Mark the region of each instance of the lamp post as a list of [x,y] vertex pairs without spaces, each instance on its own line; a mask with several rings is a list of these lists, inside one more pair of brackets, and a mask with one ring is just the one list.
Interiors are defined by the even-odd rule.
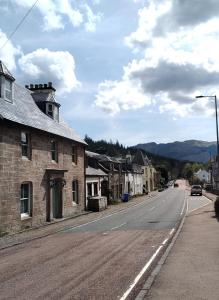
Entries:
[[[218,125],[218,121],[217,104],[217,99],[216,95],[209,96],[205,96],[201,95],[200,96],[196,96],[196,98],[214,98],[215,106],[215,110],[216,124],[216,128],[217,144],[217,155],[216,159],[217,163],[217,183],[219,180],[219,142]],[[218,183],[217,186],[218,188]]]

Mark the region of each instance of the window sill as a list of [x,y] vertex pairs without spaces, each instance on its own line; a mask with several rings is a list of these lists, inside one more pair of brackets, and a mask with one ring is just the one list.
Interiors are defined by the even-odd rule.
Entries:
[[21,214],[21,220],[27,220],[33,218],[28,214]]
[[28,157],[24,156],[22,156],[22,160],[26,161],[30,161],[30,159]]
[[73,208],[74,207],[78,205],[76,202],[72,201]]

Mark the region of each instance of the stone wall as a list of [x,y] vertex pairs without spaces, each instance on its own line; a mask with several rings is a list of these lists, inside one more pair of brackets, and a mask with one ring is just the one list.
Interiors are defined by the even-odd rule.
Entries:
[[[84,145],[75,142],[78,150],[78,161],[76,165],[72,162],[71,149],[73,141],[63,138],[38,130],[33,129],[11,122],[0,121],[0,233],[5,231],[9,232],[46,223],[46,209],[48,193],[50,193],[50,189],[48,189],[48,176],[46,169],[68,170],[63,173],[66,184],[63,188],[63,198],[62,205],[63,217],[69,216],[79,211],[84,210],[85,201],[84,188]],[[21,221],[20,208],[20,187],[23,182],[32,182],[32,216]],[[30,134],[32,151],[31,159],[22,158],[21,151],[21,130]],[[50,144],[51,139],[55,139],[58,144],[58,162],[51,161]],[[78,180],[79,186],[79,203],[75,204],[72,200],[72,180]]]

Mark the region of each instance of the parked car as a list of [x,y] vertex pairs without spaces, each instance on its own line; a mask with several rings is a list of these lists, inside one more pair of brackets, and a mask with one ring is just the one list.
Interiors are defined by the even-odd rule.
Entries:
[[179,184],[178,183],[174,183],[174,188],[177,187],[179,187]]
[[191,188],[191,196],[194,195],[198,195],[202,196],[202,189],[201,185],[193,185]]

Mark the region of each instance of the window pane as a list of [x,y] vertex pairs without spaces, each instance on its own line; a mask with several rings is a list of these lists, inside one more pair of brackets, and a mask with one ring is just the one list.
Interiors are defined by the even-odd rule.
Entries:
[[5,88],[10,91],[11,89],[12,91],[12,82],[6,79],[5,80]]
[[98,195],[98,184],[96,183],[94,183],[94,195]]
[[78,203],[78,181],[76,180],[72,182],[72,192],[73,202]]
[[21,215],[23,213],[29,213],[29,207],[30,191],[30,185],[28,184],[21,184],[21,190],[20,207],[20,211]]

